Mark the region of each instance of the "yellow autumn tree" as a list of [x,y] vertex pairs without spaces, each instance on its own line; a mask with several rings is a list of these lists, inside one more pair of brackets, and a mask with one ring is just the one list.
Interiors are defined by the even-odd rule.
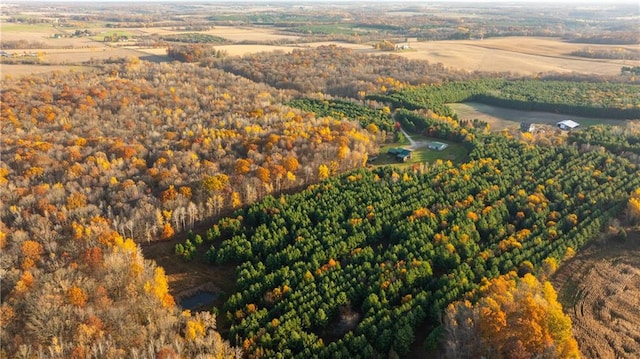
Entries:
[[296,175],[290,171],[288,171],[286,175],[287,176],[287,180],[292,183],[296,181]]
[[164,269],[160,267],[156,267],[154,271],[154,276],[153,280],[149,280],[145,283],[144,287],[145,291],[152,293],[155,297],[159,299],[164,307],[172,307],[176,304],[173,298],[169,293],[169,289],[168,280],[165,274]]
[[631,223],[640,223],[640,187],[630,194],[630,197],[628,201],[628,218]]
[[548,281],[541,282],[531,274],[527,274],[520,278],[513,272],[493,280],[481,290],[483,296],[473,305],[467,301],[450,305],[446,311],[445,324],[447,335],[446,349],[447,357],[531,358],[540,356],[562,358],[579,358],[580,354],[576,341],[572,334],[570,318],[563,312],[555,291]]
[[201,183],[203,189],[208,193],[218,192],[221,191],[229,185],[229,177],[224,174],[217,174],[219,175],[208,176],[204,178]]
[[234,191],[233,193],[232,191],[232,206],[233,208],[237,208],[242,205],[242,203],[240,195],[238,192]]
[[185,338],[189,341],[193,341],[199,338],[204,337],[205,333],[205,327],[201,320],[188,320],[186,323],[185,334]]
[[325,165],[323,164],[319,166],[318,171],[318,178],[322,180],[323,179],[325,179],[329,177],[329,168]]

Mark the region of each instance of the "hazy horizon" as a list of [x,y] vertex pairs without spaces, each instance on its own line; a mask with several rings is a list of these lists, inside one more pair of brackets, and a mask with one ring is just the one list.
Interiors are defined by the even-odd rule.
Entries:
[[[107,2],[114,3],[129,3],[133,2],[148,3],[165,3],[169,2],[192,3],[224,3],[228,5],[239,4],[253,4],[258,3],[262,4],[303,3],[383,3],[391,4],[406,3],[420,3],[424,5],[431,3],[528,3],[532,3],[531,0],[431,0],[427,1],[419,0],[241,0],[237,1],[221,0],[126,0],[51,0],[12,0],[3,2],[4,4],[17,3],[39,3],[84,2],[103,3]],[[544,3],[569,4],[587,4],[591,5],[596,4],[606,5],[619,4],[638,4],[640,13],[640,2],[637,0],[537,0],[534,4]]]

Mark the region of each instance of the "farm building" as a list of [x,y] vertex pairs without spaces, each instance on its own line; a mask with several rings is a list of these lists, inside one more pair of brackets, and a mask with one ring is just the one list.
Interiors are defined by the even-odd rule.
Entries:
[[387,153],[390,155],[395,156],[397,160],[404,162],[405,162],[412,157],[412,151],[407,149],[399,148],[390,148]]
[[430,142],[427,147],[432,150],[436,150],[441,151],[448,147],[448,144],[440,142],[434,141],[432,142]]
[[579,123],[576,122],[571,120],[565,120],[557,123],[557,125],[560,129],[565,130],[570,130],[575,128],[579,126]]
[[520,130],[523,132],[535,132],[536,129],[534,124],[527,122],[522,122],[520,125]]

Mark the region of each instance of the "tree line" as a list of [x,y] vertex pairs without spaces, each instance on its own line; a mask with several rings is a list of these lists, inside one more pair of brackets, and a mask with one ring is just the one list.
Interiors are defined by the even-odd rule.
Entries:
[[369,94],[366,99],[389,103],[394,107],[400,107],[412,110],[419,109],[427,109],[444,116],[454,116],[453,111],[445,104],[458,102],[475,101],[495,106],[530,111],[540,111],[594,117],[625,119],[633,119],[640,118],[640,100],[637,95],[640,90],[640,85],[629,83],[613,83],[546,80],[509,80],[492,78],[472,81],[447,83],[440,85],[427,85],[391,91],[385,94]]
[[636,160],[640,154],[640,130],[637,125],[630,123],[629,126],[623,127],[601,126],[592,126],[582,130],[570,133],[568,140],[572,143],[586,147],[603,147],[609,151],[621,155],[630,153],[635,155]]

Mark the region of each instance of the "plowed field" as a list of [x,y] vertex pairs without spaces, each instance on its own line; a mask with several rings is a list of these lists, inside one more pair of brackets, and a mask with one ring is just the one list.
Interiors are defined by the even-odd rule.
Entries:
[[584,358],[640,358],[640,232],[632,232],[624,243],[614,240],[607,243],[595,244],[586,249],[563,265],[554,276],[553,283],[558,292],[565,310],[571,316],[575,335]]

